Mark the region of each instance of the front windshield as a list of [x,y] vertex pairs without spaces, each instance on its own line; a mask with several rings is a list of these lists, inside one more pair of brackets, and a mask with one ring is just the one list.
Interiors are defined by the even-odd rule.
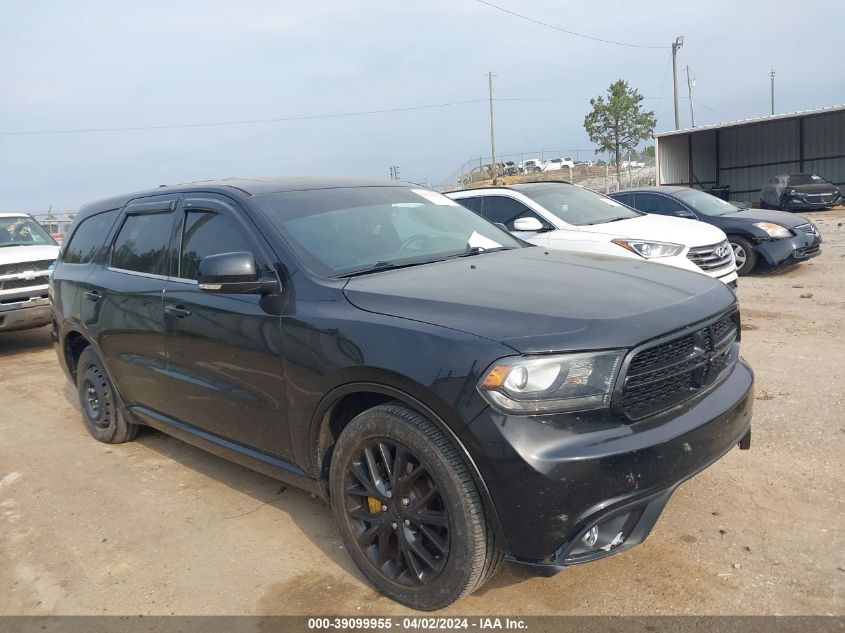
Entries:
[[521,243],[504,231],[445,196],[428,190],[408,187],[375,187],[324,189],[268,194],[253,197],[304,263],[317,274],[329,277],[385,268],[431,262],[466,254],[521,247]]
[[0,217],[0,248],[5,247],[35,245],[55,245],[56,243],[39,224],[29,217],[21,216],[15,216],[11,217]]
[[518,188],[519,192],[525,195],[562,220],[571,225],[580,226],[586,226],[636,217],[642,214],[627,207],[616,201],[584,188],[574,185],[556,183],[547,185]]
[[788,181],[788,186],[796,186],[816,184],[823,184],[825,180],[816,174],[794,174],[789,176]]
[[739,212],[738,208],[728,202],[717,197],[702,191],[693,189],[686,189],[673,194],[679,199],[698,212],[708,216],[720,216],[732,213]]

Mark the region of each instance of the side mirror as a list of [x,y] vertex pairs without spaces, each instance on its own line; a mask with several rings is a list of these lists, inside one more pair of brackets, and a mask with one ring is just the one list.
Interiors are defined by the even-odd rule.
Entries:
[[267,294],[277,289],[279,283],[274,279],[263,279],[259,277],[253,254],[245,252],[233,252],[207,256],[200,261],[197,281],[199,289],[204,292],[213,293],[236,294]]
[[693,219],[697,219],[697,216],[692,212],[688,210],[684,209],[679,209],[673,214],[676,216],[682,218]]
[[541,221],[534,217],[523,217],[515,220],[513,224],[513,231],[532,232],[538,232],[546,230],[547,228]]

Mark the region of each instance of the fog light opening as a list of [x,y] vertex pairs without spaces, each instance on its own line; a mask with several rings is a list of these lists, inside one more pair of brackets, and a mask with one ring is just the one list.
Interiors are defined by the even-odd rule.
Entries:
[[594,526],[585,533],[581,540],[588,547],[592,548],[596,543],[598,539],[598,526]]

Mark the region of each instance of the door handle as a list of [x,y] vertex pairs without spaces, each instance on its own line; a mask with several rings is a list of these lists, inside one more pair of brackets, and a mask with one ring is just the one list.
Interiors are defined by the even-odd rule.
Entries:
[[182,306],[174,305],[166,305],[164,309],[165,313],[169,314],[178,318],[183,318],[191,315],[191,311],[186,309]]
[[88,299],[93,302],[98,302],[102,297],[99,291],[94,290],[84,291],[84,296]]

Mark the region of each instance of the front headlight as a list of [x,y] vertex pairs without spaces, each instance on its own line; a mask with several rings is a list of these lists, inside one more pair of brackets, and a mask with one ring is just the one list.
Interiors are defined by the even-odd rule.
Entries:
[[527,414],[584,410],[607,406],[624,352],[620,350],[611,351],[543,356],[528,356],[504,358],[494,363],[487,371],[478,386],[480,393],[494,408],[511,413]]
[[760,222],[758,223],[754,223],[754,226],[764,231],[771,237],[775,239],[792,237],[793,233],[788,229],[778,224],[766,222]]
[[679,244],[637,240],[613,239],[613,243],[626,249],[646,259],[675,256],[683,252],[684,246]]

